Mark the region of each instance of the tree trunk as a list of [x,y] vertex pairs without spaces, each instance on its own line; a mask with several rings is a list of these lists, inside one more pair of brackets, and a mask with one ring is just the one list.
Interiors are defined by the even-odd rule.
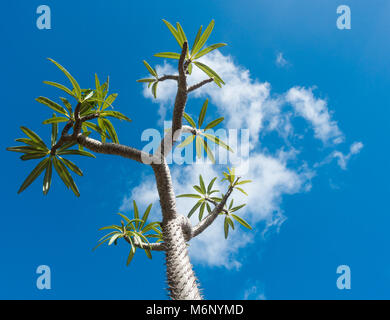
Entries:
[[176,202],[171,179],[170,171],[164,159],[162,164],[157,165],[153,165],[159,195],[163,218],[162,225],[164,241],[166,248],[165,254],[166,258],[166,269],[169,294],[171,299],[178,300],[198,300],[202,299],[199,288],[198,282],[189,259],[187,245],[183,230],[181,217],[177,214],[176,207]]

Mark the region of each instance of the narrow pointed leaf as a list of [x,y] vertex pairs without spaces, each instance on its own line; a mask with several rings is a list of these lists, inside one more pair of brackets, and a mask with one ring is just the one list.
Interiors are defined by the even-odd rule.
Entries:
[[46,168],[49,161],[49,158],[45,158],[47,159],[44,159],[40,162],[38,164],[32,171],[25,180],[21,186],[18,191],[18,194],[25,190],[43,171]]
[[163,21],[168,28],[171,32],[173,36],[174,36],[180,47],[182,47],[183,43],[180,40],[180,36],[179,38],[178,32],[169,22],[163,19]]
[[163,58],[176,59],[178,60],[180,58],[180,54],[179,53],[169,52],[159,52],[161,53],[154,54],[154,56]]
[[196,128],[196,124],[194,120],[186,113],[183,113],[183,116],[187,121],[193,128]]
[[201,126],[203,123],[205,115],[207,111],[208,103],[208,99],[206,99],[204,103],[200,112],[198,122],[199,128],[201,128]]
[[197,42],[197,43],[193,49],[193,50],[192,54],[196,54],[204,45],[209,37],[214,27],[214,20],[212,20],[202,35]]
[[81,169],[80,169],[71,161],[67,159],[60,157],[58,158],[71,170],[75,173],[80,176],[83,176]]
[[73,86],[76,96],[80,102],[81,99],[81,90],[79,85],[77,82],[66,69],[57,62],[54,60],[49,58],[49,60],[55,64],[66,76],[69,79]]
[[89,157],[96,158],[93,154],[87,151],[83,150],[84,151],[78,150],[65,150],[67,149],[58,152],[59,155],[78,155],[87,156]]
[[77,99],[77,97],[70,89],[63,85],[55,82],[49,81],[43,81],[43,83],[50,85],[62,90],[71,96]]
[[50,156],[48,163],[46,167],[46,169],[43,182],[43,192],[46,196],[49,191],[51,185],[52,173],[52,160]]
[[222,117],[217,119],[216,119],[212,121],[208,124],[206,126],[204,130],[205,131],[209,129],[213,128],[223,121],[225,119]]
[[190,54],[191,54],[191,58],[192,57],[194,50],[194,49],[196,46],[199,40],[202,33],[202,26],[200,26],[200,27],[195,38]]
[[252,228],[245,220],[240,217],[233,214],[230,215],[238,222],[242,225],[250,230],[252,230]]
[[54,117],[49,119],[48,119],[42,122],[42,124],[50,124],[64,122],[68,121],[69,119],[65,117]]
[[144,59],[143,62],[146,68],[147,68],[151,75],[155,76],[157,79],[157,74],[155,70],[156,69],[153,69]]
[[49,99],[45,97],[39,96],[41,97],[36,98],[36,101],[45,105],[51,108],[51,109],[64,115],[68,115],[67,111],[63,107]]
[[189,136],[182,142],[176,147],[181,148],[182,148],[186,146],[191,143],[193,143],[191,142],[195,139],[195,135],[190,134],[192,135]]
[[22,126],[21,125],[21,130],[31,139],[35,142],[42,146],[43,148],[47,148],[45,144],[41,138],[34,132],[26,127]]
[[198,53],[195,55],[194,59],[197,59],[214,50],[227,45],[226,43],[216,43],[218,44],[214,44],[202,50]]
[[227,150],[231,152],[234,152],[231,148],[217,137],[210,134],[204,133],[203,132],[203,136],[204,136],[208,139],[215,143],[215,144],[219,145]]

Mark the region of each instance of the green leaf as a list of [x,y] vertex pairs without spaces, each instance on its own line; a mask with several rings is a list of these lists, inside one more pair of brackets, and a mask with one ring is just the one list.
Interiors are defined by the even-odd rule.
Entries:
[[194,59],[197,59],[214,50],[227,45],[226,43],[216,43],[218,44],[214,44],[202,50],[198,53],[195,55]]
[[22,126],[21,125],[21,130],[31,139],[42,147],[47,149],[47,148],[45,144],[41,138],[34,132],[26,127]]
[[216,119],[212,121],[208,124],[206,126],[204,130],[205,131],[209,129],[213,128],[223,121],[225,119],[222,117],[217,119]]
[[210,134],[204,133],[201,134],[216,144],[219,145],[227,150],[231,152],[234,152],[231,148],[217,137]]
[[204,195],[206,193],[206,189],[202,175],[199,175],[199,180],[201,189]]
[[167,21],[163,19],[163,21],[168,28],[171,32],[173,36],[174,36],[180,47],[182,47],[183,43],[181,42],[180,37],[177,30]]
[[244,207],[245,205],[246,207],[246,204],[242,204],[242,205],[237,206],[231,209],[231,210],[229,211],[234,212]]
[[43,171],[47,166],[49,161],[49,158],[46,158],[41,161],[38,164],[32,171],[25,180],[21,186],[18,191],[18,194],[25,190]]
[[181,148],[182,148],[186,146],[191,143],[192,143],[193,139],[194,141],[195,135],[190,134],[192,135],[189,136],[182,142],[176,147]]
[[234,188],[238,190],[247,196],[249,195],[241,188],[237,187]]
[[148,249],[144,249],[145,253],[149,259],[152,259],[151,251]]
[[158,76],[157,77],[157,72],[144,60],[143,61],[143,62],[146,68],[147,68],[151,75],[152,75],[157,78]]
[[234,230],[234,224],[230,217],[226,216],[227,223],[228,223],[233,230]]
[[217,178],[216,176],[215,178],[213,178],[209,184],[207,190],[207,192],[209,195],[215,182]]
[[78,198],[80,195],[78,188],[70,174],[66,168],[62,161],[61,161],[55,157],[53,159],[53,163],[56,170],[58,174],[66,186],[71,188],[71,189]]
[[80,102],[81,100],[81,90],[79,85],[77,82],[66,69],[57,62],[52,59],[49,58],[49,60],[55,64],[66,76],[69,79],[73,86],[76,96],[77,97]]
[[68,100],[66,98],[60,97],[61,100],[65,106],[70,116],[72,115],[72,107]]
[[200,69],[204,72],[211,78],[213,78],[215,83],[220,87],[221,87],[221,84],[225,84],[225,83],[216,72],[206,65],[198,61],[194,61],[193,63]]
[[36,101],[45,105],[49,107],[55,111],[68,116],[68,114],[66,110],[63,107],[47,98],[42,96],[37,98],[36,97]]
[[37,159],[45,157],[48,154],[45,152],[32,152],[21,156],[20,159],[22,160],[26,160]]
[[111,237],[109,242],[108,244],[109,246],[113,243],[119,238],[123,236],[121,233],[117,233],[115,234]]
[[249,228],[247,229],[252,230],[252,228],[245,220],[240,217],[233,214],[230,215],[238,222],[246,228]]
[[227,239],[229,230],[229,224],[227,219],[228,217],[226,216],[224,220],[224,233],[225,239]]
[[45,152],[41,149],[39,149],[35,147],[31,146],[19,146],[15,147],[9,147],[5,149],[8,151],[24,153],[38,153]]
[[205,115],[207,111],[208,103],[208,99],[206,99],[204,103],[200,112],[198,121],[199,129],[203,123]]
[[146,83],[144,82],[149,83],[154,82],[157,80],[154,78],[145,78],[136,80],[137,82]]
[[201,194],[204,194],[203,190],[201,189],[202,188],[196,185],[194,185],[193,188],[198,192]]
[[214,165],[215,163],[215,158],[213,153],[209,147],[207,141],[206,141],[202,139],[201,140],[201,141],[208,157]]
[[203,139],[199,136],[196,136],[196,152],[197,158],[201,158],[202,154],[202,144],[203,144],[201,140]]
[[194,49],[196,46],[200,38],[202,31],[202,26],[200,26],[200,27],[195,38],[190,54],[191,56],[192,57]]
[[180,58],[180,54],[179,53],[169,52],[163,52],[155,54],[154,55],[154,56],[163,58],[176,59],[178,60]]
[[153,83],[152,88],[152,93],[155,99],[157,98],[157,87],[158,83],[157,81]]
[[48,164],[47,164],[45,173],[43,183],[43,192],[46,196],[49,191],[51,185],[52,173],[52,160],[50,156],[49,160]]
[[214,20],[212,20],[202,35],[197,42],[193,49],[192,54],[192,55],[197,54],[199,50],[203,47],[210,35],[213,29],[215,22],[214,24]]
[[77,99],[77,96],[68,88],[61,84],[55,82],[49,81],[43,81],[43,83],[50,85],[62,90],[71,96]]
[[201,198],[201,196],[197,194],[180,194],[182,195],[178,195],[177,198],[187,197],[190,198],[199,198],[197,199]]
[[94,158],[96,158],[93,154],[87,151],[75,150],[59,150],[59,152],[57,152],[57,154],[62,155],[79,155],[86,156]]
[[102,110],[105,110],[108,106],[112,106],[112,104],[115,100],[117,98],[118,94],[114,93],[110,95],[109,95],[105,100],[103,104]]
[[193,128],[197,128],[196,127],[195,121],[186,113],[183,113],[183,116],[187,121]]
[[237,183],[236,184],[236,185],[240,185],[252,182],[252,180],[244,180],[240,181]]
[[63,161],[64,164],[71,170],[75,173],[80,176],[83,176],[83,174],[81,170],[71,161],[67,159],[60,157],[58,158],[62,161]]
[[[95,74],[95,83],[96,91],[96,95],[98,99],[103,99],[103,94],[99,79],[96,73]],[[99,105],[100,107],[100,104]]]
[[203,202],[203,200],[201,200],[197,202],[193,208],[192,208],[188,214],[188,218],[190,218],[192,215],[199,207]]
[[69,119],[65,117],[54,117],[49,119],[48,119],[42,122],[42,124],[50,124],[64,122],[68,121]]
[[[53,122],[52,125],[51,143],[52,148],[56,143],[58,134],[58,124],[55,122]],[[56,116],[55,112],[54,114],[53,112],[53,118],[57,117]]]
[[179,22],[176,23],[177,29],[177,33],[180,39],[181,43],[181,48],[183,44],[183,43],[188,40],[187,39],[187,38]]
[[191,76],[193,68],[193,64],[191,62],[188,66],[188,70],[187,68],[188,72],[188,74],[190,74]]
[[94,123],[86,121],[83,124],[83,126],[90,128],[97,132],[101,135],[105,137],[106,137],[106,135],[104,129],[100,128],[99,126]]
[[133,250],[133,246],[132,244],[132,249],[131,249],[127,259],[126,266],[128,266],[131,262],[134,256],[135,252],[135,250]]
[[[133,200],[134,213],[134,217],[135,219],[139,219],[139,213],[137,205],[135,200]],[[135,223],[137,229],[139,225],[139,222],[137,221]]]
[[[37,150],[48,151],[48,148],[46,146],[44,147],[36,142],[30,139],[26,138],[19,138],[14,140],[17,142],[21,142],[26,144],[29,146],[23,146],[26,147],[32,148]],[[21,145],[20,147],[22,147]],[[18,148],[17,146],[16,148]]]
[[131,121],[131,119],[121,113],[117,111],[104,111],[100,113],[100,116],[107,117],[112,117],[120,120]]
[[103,118],[102,120],[104,123],[105,127],[107,130],[110,136],[112,141],[115,143],[119,143],[118,137],[116,132],[111,122],[107,119]]
[[202,220],[205,208],[206,202],[203,202],[200,208],[198,217],[199,219],[200,222]]
[[152,204],[150,204],[147,208],[142,217],[142,223],[141,221],[140,225],[139,229],[143,230],[142,229],[146,222],[149,216],[150,210],[151,212]]

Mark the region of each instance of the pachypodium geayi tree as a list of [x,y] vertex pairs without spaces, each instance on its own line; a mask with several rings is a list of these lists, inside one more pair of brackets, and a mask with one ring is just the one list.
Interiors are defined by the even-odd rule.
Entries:
[[[137,82],[146,83],[156,98],[158,84],[163,81],[176,81],[177,89],[172,116],[172,127],[166,132],[157,151],[152,154],[119,143],[117,133],[110,119],[131,120],[113,108],[117,93],[109,93],[109,80],[101,84],[95,74],[95,89],[83,89],[67,70],[54,60],[50,59],[65,75],[72,85],[72,90],[61,84],[48,81],[43,82],[61,90],[67,94],[67,98],[60,97],[63,106],[45,97],[39,97],[35,100],[55,111],[51,117],[42,123],[51,125],[51,139],[48,145],[35,132],[25,127],[20,128],[26,136],[15,140],[23,145],[7,148],[7,150],[22,153],[21,160],[30,160],[41,159],[22,184],[18,192],[22,192],[39,176],[43,173],[43,194],[48,194],[51,184],[53,169],[67,187],[77,196],[81,195],[71,173],[82,176],[82,172],[68,157],[74,155],[96,157],[90,152],[121,156],[149,166],[154,172],[161,209],[161,221],[147,222],[151,206],[150,204],[141,216],[135,200],[132,218],[120,213],[120,224],[103,227],[102,230],[111,230],[98,242],[98,246],[104,243],[115,244],[122,238],[130,245],[130,253],[126,261],[129,264],[137,250],[143,250],[150,259],[152,251],[163,251],[166,259],[166,270],[169,294],[172,299],[202,299],[198,281],[195,276],[188,254],[188,242],[200,234],[214,222],[219,215],[224,215],[224,234],[228,236],[229,228],[234,229],[234,221],[251,230],[248,223],[235,213],[246,204],[234,206],[232,200],[228,201],[235,189],[245,193],[241,185],[251,182],[235,175],[234,169],[227,169],[222,180],[227,182],[225,193],[213,188],[217,176],[206,184],[202,176],[199,177],[199,185],[192,186],[196,192],[177,196],[193,198],[196,202],[187,217],[177,212],[176,201],[170,170],[167,164],[166,157],[174,147],[180,148],[194,143],[198,158],[202,155],[204,150],[211,161],[216,161],[208,143],[213,143],[232,152],[230,147],[208,131],[222,122],[224,118],[219,118],[203,126],[208,104],[207,99],[201,108],[197,124],[185,111],[188,95],[205,85],[213,82],[220,87],[225,84],[217,73],[197,59],[226,44],[220,43],[205,47],[206,43],[214,26],[214,20],[203,31],[201,26],[190,50],[187,38],[180,24],[175,27],[163,20],[181,48],[178,53],[166,52],[154,54],[158,57],[177,60],[177,74],[160,76],[145,60],[144,63],[151,76]],[[191,75],[194,66],[205,73],[205,80],[191,86],[187,86],[187,79]],[[188,218],[198,211],[199,222],[193,226]],[[190,134],[185,140],[180,143],[182,133]],[[89,136],[98,134],[98,140]],[[183,118],[187,121],[188,125],[183,124]]]

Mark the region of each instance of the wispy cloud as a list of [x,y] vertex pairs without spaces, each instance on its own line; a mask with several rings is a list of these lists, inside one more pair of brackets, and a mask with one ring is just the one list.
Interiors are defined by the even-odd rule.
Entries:
[[350,147],[349,151],[346,155],[341,152],[336,150],[332,152],[329,156],[325,158],[322,162],[315,164],[315,168],[329,163],[334,159],[336,159],[338,164],[341,169],[346,170],[349,161],[352,156],[355,155],[359,154],[363,147],[363,143],[361,142],[354,142]]
[[308,89],[300,87],[294,87],[289,90],[286,95],[286,99],[294,108],[297,114],[307,120],[312,125],[314,132],[314,136],[319,139],[324,143],[328,143],[330,142],[336,144],[343,143],[344,137],[338,126],[336,121],[332,120],[327,105],[326,101],[319,98],[315,98],[313,94],[312,89]]
[[246,289],[244,293],[243,300],[266,300],[266,298],[263,287],[257,282],[255,284]]
[[276,65],[280,67],[284,67],[288,65],[289,64],[288,62],[283,55],[283,53],[281,52],[279,52],[276,57],[275,62]]

